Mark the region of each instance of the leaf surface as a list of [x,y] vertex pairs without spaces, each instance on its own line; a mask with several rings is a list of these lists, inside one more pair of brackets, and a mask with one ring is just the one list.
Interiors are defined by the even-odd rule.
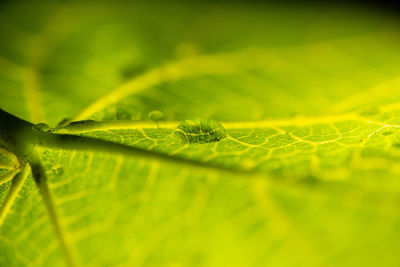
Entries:
[[[162,2],[154,4],[118,2],[103,4],[81,1],[64,3],[15,1],[2,4],[0,15],[0,107],[33,123],[46,123],[55,128],[54,133],[89,136],[203,163],[197,167],[184,163],[117,155],[105,150],[101,152],[40,148],[40,155],[48,177],[48,185],[57,214],[56,219],[69,252],[70,262],[80,266],[398,266],[399,230],[398,206],[399,202],[400,115],[399,40],[398,20],[384,13],[355,7],[320,5],[310,6],[269,4]],[[68,264],[63,247],[42,197],[31,175],[19,179],[20,187],[11,178],[22,168],[16,157],[1,149],[0,198],[4,207],[0,214],[0,266],[58,266]],[[177,126],[184,121],[198,117],[216,120],[227,131],[219,138],[202,138],[213,142],[186,142],[176,134]],[[148,115],[159,109],[166,117],[153,122]]]

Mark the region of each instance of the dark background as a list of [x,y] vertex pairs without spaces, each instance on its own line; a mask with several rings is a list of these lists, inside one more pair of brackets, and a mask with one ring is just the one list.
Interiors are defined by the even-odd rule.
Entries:
[[[312,3],[325,4],[348,4],[358,6],[361,8],[384,9],[382,10],[397,12],[400,16],[400,0],[340,0],[233,0],[233,1],[238,2],[247,3],[251,4],[251,2],[256,2],[260,3],[267,2],[275,2],[285,4],[283,3],[303,4],[301,3],[308,4]],[[230,0],[207,0],[205,1],[220,2],[233,2]],[[14,1],[12,0],[0,0],[0,9],[2,4]],[[72,0],[54,0],[54,2],[68,2]],[[144,1],[142,0],[132,0],[135,1]],[[103,0],[106,1],[114,1],[112,0]],[[126,1],[128,0],[121,0]]]
[[[361,8],[365,8],[382,9],[388,11],[394,11],[400,13],[400,0],[343,0],[252,0],[248,1],[244,0],[235,0],[238,2],[248,3],[253,2],[260,2],[258,3],[266,2],[289,3],[302,4],[300,3],[308,4],[312,3],[325,4],[349,4],[354,6],[358,6]],[[224,2],[228,1],[230,2],[232,1],[226,0],[221,0]]]

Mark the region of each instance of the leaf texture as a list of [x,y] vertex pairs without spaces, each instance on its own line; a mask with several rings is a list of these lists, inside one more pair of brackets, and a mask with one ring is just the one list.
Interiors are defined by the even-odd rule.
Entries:
[[[48,206],[30,173],[19,159],[6,150],[0,150],[0,198],[3,207],[0,212],[0,265],[9,266],[284,266],[398,266],[400,181],[400,136],[399,21],[394,17],[378,11],[338,5],[285,5],[276,3],[178,2],[129,3],[124,1],[97,3],[89,1],[45,2],[26,2],[15,1],[0,4],[0,108],[34,123],[48,123],[53,134],[70,134],[97,138],[203,163],[197,167],[188,164],[112,153],[106,150],[99,152],[38,148],[47,177],[47,184],[55,214],[49,214]],[[217,138],[205,138],[206,142],[184,142],[176,133],[179,123],[198,117],[216,120],[226,130]],[[166,116],[154,122],[148,115],[157,110]],[[68,261],[60,237],[69,250]]]

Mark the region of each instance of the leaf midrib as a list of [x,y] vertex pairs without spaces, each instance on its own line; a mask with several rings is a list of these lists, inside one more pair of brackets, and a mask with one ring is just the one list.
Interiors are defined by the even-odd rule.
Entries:
[[[295,117],[291,119],[275,119],[256,121],[233,121],[219,122],[225,129],[260,129],[265,128],[288,127],[292,126],[297,127],[309,126],[321,124],[331,124],[343,122],[359,122],[378,125],[389,128],[400,128],[400,124],[393,124],[358,115],[355,113],[348,113],[343,115],[331,116],[309,117]],[[52,130],[56,133],[80,134],[98,131],[140,129],[174,129],[181,123],[180,121],[154,122],[123,120],[118,120],[114,121],[94,121],[89,124],[73,124],[62,127],[55,128]]]

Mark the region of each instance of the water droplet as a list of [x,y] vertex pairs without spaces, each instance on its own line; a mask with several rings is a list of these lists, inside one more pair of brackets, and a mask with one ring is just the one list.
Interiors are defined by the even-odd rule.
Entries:
[[141,112],[140,111],[136,106],[140,106],[139,105],[138,103],[134,103],[134,101],[129,101],[129,104],[118,104],[118,106],[111,106],[106,108],[102,111],[97,114],[96,117],[92,117],[95,119],[99,121],[110,120],[138,120],[140,117]]
[[174,133],[184,141],[190,143],[204,143],[217,142],[223,139],[227,136],[225,128],[220,124],[216,121],[212,119],[200,118],[190,120],[186,120],[177,126],[176,132]]
[[51,128],[50,126],[45,123],[37,123],[39,124],[35,124],[34,127],[35,128],[41,131],[46,132],[50,130]]
[[167,117],[165,113],[161,111],[157,110],[155,110],[151,112],[148,115],[149,119],[150,119],[155,122],[156,122],[158,129],[159,127],[159,122],[162,121],[166,120]]
[[148,116],[152,121],[157,122],[161,121],[166,120],[167,117],[165,113],[161,111],[157,110],[153,110],[155,111],[150,112]]

